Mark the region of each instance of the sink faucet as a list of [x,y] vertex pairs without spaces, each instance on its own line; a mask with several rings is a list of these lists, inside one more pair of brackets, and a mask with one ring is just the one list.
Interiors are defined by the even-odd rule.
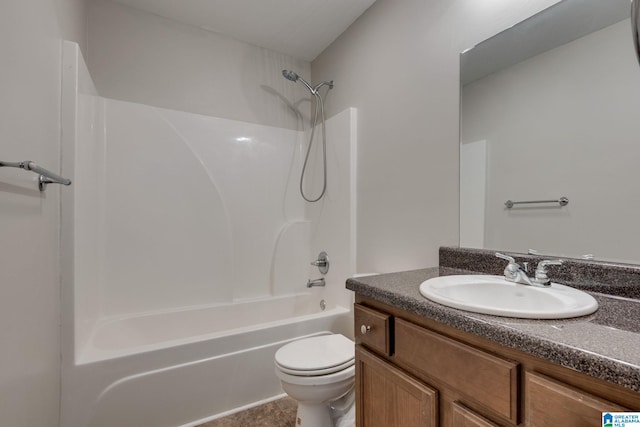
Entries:
[[529,285],[533,285],[530,279],[520,265],[516,263],[513,257],[496,252],[495,255],[500,258],[508,261],[509,262],[504,271],[504,276],[506,280],[511,282]]
[[[531,285],[550,286],[551,282],[547,274],[548,270],[547,267],[553,265],[562,265],[564,260],[543,260],[539,262],[535,270],[534,278],[529,278],[525,267],[524,271],[521,266],[517,263],[513,257],[496,252],[496,256],[509,262],[504,271],[505,280],[520,284]],[[526,268],[526,263],[524,263]]]

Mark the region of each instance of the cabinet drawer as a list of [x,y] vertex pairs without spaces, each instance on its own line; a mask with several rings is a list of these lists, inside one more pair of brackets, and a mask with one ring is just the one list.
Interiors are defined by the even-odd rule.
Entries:
[[436,380],[454,389],[475,402],[516,423],[518,419],[518,363],[499,358],[469,346],[445,337],[400,319],[395,320],[395,359],[399,362],[407,365],[426,376],[427,381]]
[[386,355],[391,355],[393,350],[392,348],[393,336],[392,323],[393,319],[391,315],[357,304],[355,304],[354,309],[356,343],[365,345],[371,349]]
[[531,427],[555,425],[566,427],[600,427],[602,423],[602,412],[622,412],[628,410],[616,404],[589,394],[542,375],[525,372],[525,390],[526,396],[525,411],[526,425]]

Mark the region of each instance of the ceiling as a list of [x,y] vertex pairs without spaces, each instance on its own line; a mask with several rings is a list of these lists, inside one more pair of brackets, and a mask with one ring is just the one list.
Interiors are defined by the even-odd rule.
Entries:
[[358,18],[376,0],[115,0],[120,3],[177,21],[229,36],[248,43],[266,48],[308,61],[313,60]]

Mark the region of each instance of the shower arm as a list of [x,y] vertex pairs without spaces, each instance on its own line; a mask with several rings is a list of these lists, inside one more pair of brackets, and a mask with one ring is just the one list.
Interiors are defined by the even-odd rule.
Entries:
[[67,186],[71,184],[71,180],[65,178],[47,170],[47,169],[41,167],[34,162],[30,161],[14,162],[10,162],[0,161],[0,167],[14,167],[34,172],[39,174],[38,181],[39,191],[45,191],[47,184],[53,183],[65,185]]
[[298,76],[297,79],[307,87],[311,93],[311,94],[316,95],[317,91],[316,87],[312,87],[308,82],[301,77]]
[[331,81],[324,81],[320,83],[317,84],[311,89],[312,93],[318,92],[318,91],[322,86],[327,85],[329,86],[329,89],[333,89],[334,83],[333,85],[333,80]]

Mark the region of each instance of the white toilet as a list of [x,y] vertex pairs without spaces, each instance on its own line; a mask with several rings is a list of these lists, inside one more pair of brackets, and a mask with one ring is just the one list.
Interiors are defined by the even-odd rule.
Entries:
[[287,344],[278,350],[275,355],[276,374],[280,380],[284,391],[298,402],[297,425],[304,427],[314,427],[353,426],[355,393],[354,388],[355,364],[355,353],[354,342],[339,333],[301,339]]

